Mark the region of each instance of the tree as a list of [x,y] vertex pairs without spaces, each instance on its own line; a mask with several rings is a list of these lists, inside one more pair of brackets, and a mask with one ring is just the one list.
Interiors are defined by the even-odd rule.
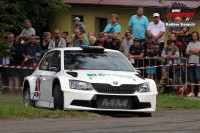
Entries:
[[[1,47],[11,47],[7,45],[2,45],[2,41],[3,35],[4,35],[11,32],[15,34],[20,34],[23,28],[23,21],[26,19],[30,20],[34,26],[35,29],[37,34],[39,35],[42,33],[42,29],[46,28],[47,30],[48,28],[49,14],[52,12],[63,12],[68,11],[68,10],[71,6],[66,4],[61,1],[63,0],[0,0],[0,13],[1,11],[0,18],[0,50],[2,49]],[[0,52],[0,56],[2,56],[1,51]]]

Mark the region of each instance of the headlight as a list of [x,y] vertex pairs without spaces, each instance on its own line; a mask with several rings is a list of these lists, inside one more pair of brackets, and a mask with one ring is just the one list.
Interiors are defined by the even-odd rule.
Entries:
[[143,92],[141,93],[145,92],[149,92],[149,84],[147,83],[142,83],[144,84],[140,84],[138,88],[138,92]]
[[92,90],[93,88],[91,84],[87,82],[80,81],[74,80],[70,80],[69,83],[69,85],[71,89],[84,90]]

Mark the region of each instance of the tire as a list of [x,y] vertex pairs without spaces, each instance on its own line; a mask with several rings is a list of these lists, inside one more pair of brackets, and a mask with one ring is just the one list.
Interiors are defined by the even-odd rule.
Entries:
[[151,113],[141,113],[140,112],[139,117],[152,117],[154,115]]
[[24,106],[28,107],[29,106],[35,107],[35,103],[32,99],[31,101],[30,94],[30,88],[26,88],[24,92],[23,98],[23,102]]
[[53,97],[54,95],[54,109],[56,109],[63,110],[64,108],[64,103],[63,92],[61,90],[60,85],[55,85],[54,90]]

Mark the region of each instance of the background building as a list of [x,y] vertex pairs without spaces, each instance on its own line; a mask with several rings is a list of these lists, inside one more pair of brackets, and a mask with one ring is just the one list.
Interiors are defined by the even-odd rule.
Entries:
[[[70,36],[73,32],[74,25],[72,22],[74,18],[74,17],[78,16],[84,24],[86,27],[86,33],[90,32],[88,31],[93,31],[97,37],[99,31],[103,31],[108,22],[109,24],[110,22],[110,15],[114,13],[114,14],[118,14],[119,18],[118,23],[121,25],[122,29],[122,33],[120,37],[121,39],[122,34],[126,32],[128,28],[128,23],[132,15],[135,15],[138,6],[143,6],[144,8],[144,15],[148,17],[150,23],[153,19],[152,15],[156,12],[161,14],[161,18],[163,22],[167,22],[165,17],[169,9],[174,3],[174,2],[181,3],[188,6],[190,8],[194,9],[196,12],[194,16],[190,21],[191,22],[196,22],[196,27],[191,27],[190,31],[191,31],[195,30],[200,31],[200,1],[198,0],[178,0],[174,1],[170,0],[63,0],[66,4],[70,4],[73,8],[70,8],[68,12],[62,13],[52,13],[50,16],[50,30],[54,32],[54,29],[58,29],[62,32],[63,31],[69,31]],[[167,27],[166,30],[166,34],[168,30],[168,28]]]

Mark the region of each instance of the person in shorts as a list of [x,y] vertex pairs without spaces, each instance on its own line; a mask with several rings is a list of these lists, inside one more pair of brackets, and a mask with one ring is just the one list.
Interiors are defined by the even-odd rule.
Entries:
[[155,56],[156,58],[155,46],[153,45],[150,46],[150,50],[151,51],[147,52],[146,57],[146,59],[148,59],[146,63],[147,64],[146,66],[147,68],[146,67],[147,78],[154,79],[154,75],[156,70],[156,68],[151,66],[155,66]]

